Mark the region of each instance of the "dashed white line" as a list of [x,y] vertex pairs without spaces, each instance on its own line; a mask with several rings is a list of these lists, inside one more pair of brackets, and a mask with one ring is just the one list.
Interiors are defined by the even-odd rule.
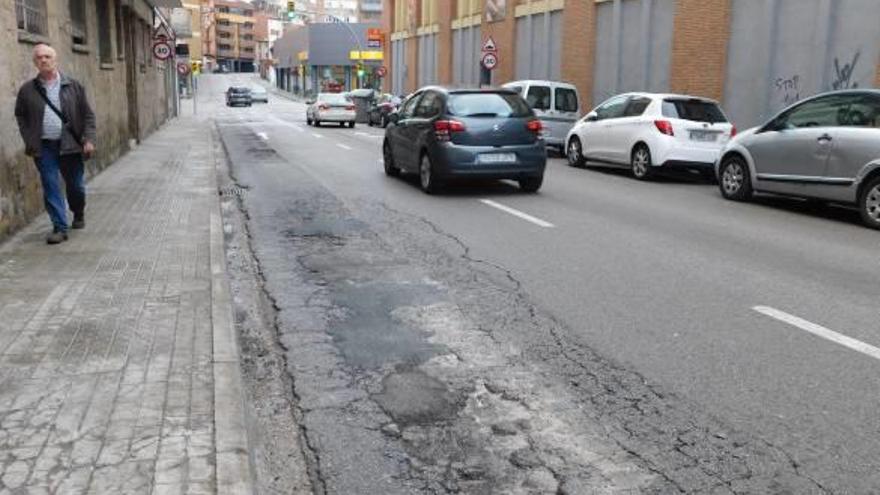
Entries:
[[258,132],[257,134],[260,139],[266,141],[268,141],[269,137],[268,136],[265,132]]
[[339,143],[336,144],[336,146],[349,151],[354,149],[346,145]]
[[497,209],[527,221],[544,228],[553,228],[554,224],[530,215],[523,212],[488,199],[481,199],[480,202]]
[[320,134],[315,133],[311,133],[312,136],[316,138],[321,138],[324,137]]
[[811,322],[777,309],[766,306],[754,306],[753,310],[813,334],[820,337],[871,357],[880,360],[880,349],[869,344],[839,333],[817,324]]

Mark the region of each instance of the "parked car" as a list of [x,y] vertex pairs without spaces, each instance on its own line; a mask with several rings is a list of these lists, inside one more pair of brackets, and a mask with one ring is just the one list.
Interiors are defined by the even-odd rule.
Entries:
[[242,105],[248,107],[252,105],[251,93],[249,88],[245,87],[237,87],[233,86],[228,88],[226,92],[226,106],[237,106]]
[[260,86],[250,86],[251,98],[253,102],[258,102],[268,103],[268,91],[264,87]]
[[455,90],[439,87],[426,87],[413,94],[404,102],[399,111],[390,114],[383,144],[384,169],[387,175],[395,176],[403,172],[418,173],[421,188],[427,193],[434,193],[450,178],[464,178],[512,179],[518,181],[521,189],[528,192],[535,192],[541,187],[546,164],[546,146],[542,137],[542,125],[526,102],[515,92],[503,89],[469,90]]
[[589,162],[628,168],[637,179],[645,180],[660,169],[680,168],[697,170],[707,178],[714,178],[714,167],[722,149],[736,133],[736,128],[729,121],[717,103],[710,99],[674,94],[630,93],[610,98],[586,115],[569,133],[565,140],[568,161],[571,166],[582,166]]
[[524,80],[507,83],[503,87],[514,90],[526,100],[542,123],[544,130],[544,138],[547,145],[556,148],[562,153],[564,149],[565,137],[580,117],[579,108],[579,97],[576,87],[567,83],[543,80]]
[[342,126],[354,127],[356,118],[356,109],[354,104],[348,96],[340,93],[319,93],[315,100],[307,101],[308,105],[306,118],[308,125],[320,126],[323,122],[334,122]]
[[401,99],[390,94],[381,94],[370,107],[368,111],[368,125],[378,125],[384,128],[387,127],[389,120],[388,118],[390,114],[398,109]]
[[829,92],[801,101],[785,109],[762,126],[743,132],[727,145],[718,164],[719,187],[724,198],[734,200],[748,200],[756,191],[857,205],[865,225],[880,230],[880,90],[865,89]]

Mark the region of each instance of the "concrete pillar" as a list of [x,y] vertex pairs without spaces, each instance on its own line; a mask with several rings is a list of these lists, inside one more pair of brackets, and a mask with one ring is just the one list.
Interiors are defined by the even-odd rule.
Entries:
[[562,24],[562,61],[561,74],[563,80],[572,83],[577,87],[581,101],[581,111],[584,113],[593,107],[592,97],[594,80],[593,70],[595,54],[596,34],[596,7],[594,1],[566,0]]
[[673,30],[672,55],[670,66],[670,89],[675,92],[705,96],[720,100],[723,96],[731,12],[730,0],[677,0]]

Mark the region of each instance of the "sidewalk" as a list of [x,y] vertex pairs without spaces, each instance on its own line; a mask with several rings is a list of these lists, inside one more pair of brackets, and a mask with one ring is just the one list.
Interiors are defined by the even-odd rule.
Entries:
[[0,494],[38,493],[162,494],[251,493],[238,355],[227,286],[215,168],[214,144],[208,124],[184,117],[172,121],[88,184],[87,229],[73,232],[69,241],[57,246],[47,246],[44,239],[50,227],[45,215],[0,248]]

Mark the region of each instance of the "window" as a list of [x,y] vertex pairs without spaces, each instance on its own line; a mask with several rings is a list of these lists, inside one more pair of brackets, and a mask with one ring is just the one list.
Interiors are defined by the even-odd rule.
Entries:
[[432,90],[424,94],[415,112],[415,117],[429,119],[438,115],[442,109],[442,96]]
[[633,97],[629,102],[624,113],[623,117],[632,117],[641,116],[644,112],[651,102],[651,99],[644,97]]
[[480,14],[482,10],[482,4],[484,0],[458,0],[458,4],[457,9],[458,18],[468,17],[468,16]]
[[47,34],[46,11],[45,0],[15,0],[15,9],[17,25],[18,29],[29,33],[41,35]]
[[413,95],[404,103],[400,112],[401,117],[399,118],[404,119],[411,118],[413,115],[416,103],[420,99],[421,93]]
[[99,57],[101,62],[109,64],[113,63],[113,51],[110,18],[109,0],[96,0],[99,50]]
[[526,99],[527,103],[535,110],[549,110],[551,106],[551,92],[549,87],[545,86],[532,86],[529,87]]
[[533,113],[520,96],[506,93],[484,93],[453,93],[449,98],[447,111],[450,115],[462,117],[508,117],[519,118],[529,116]]
[[125,58],[124,51],[124,39],[123,35],[124,31],[122,11],[121,0],[117,0],[115,11],[115,20],[117,53],[117,57],[121,60]]
[[847,112],[847,97],[839,95],[830,95],[802,103],[776,119],[777,124],[780,129],[791,129],[815,127],[824,127],[837,126],[840,120]]
[[670,118],[676,118],[699,122],[716,123],[726,123],[727,119],[718,106],[714,103],[709,101],[694,99],[687,100],[681,99],[668,99],[663,101],[662,110],[663,115]]
[[562,112],[575,113],[578,111],[578,105],[577,94],[575,90],[568,88],[556,88],[555,93],[555,109]]
[[844,106],[838,110],[838,125],[850,127],[869,127],[880,128],[880,98],[874,97],[867,95],[855,95],[848,96]]
[[72,40],[74,44],[85,45],[87,44],[86,28],[87,24],[87,20],[85,4],[85,0],[69,0],[70,19],[71,17],[70,29]]
[[618,118],[622,116],[626,108],[629,98],[628,96],[619,96],[608,101],[595,110],[599,120]]

